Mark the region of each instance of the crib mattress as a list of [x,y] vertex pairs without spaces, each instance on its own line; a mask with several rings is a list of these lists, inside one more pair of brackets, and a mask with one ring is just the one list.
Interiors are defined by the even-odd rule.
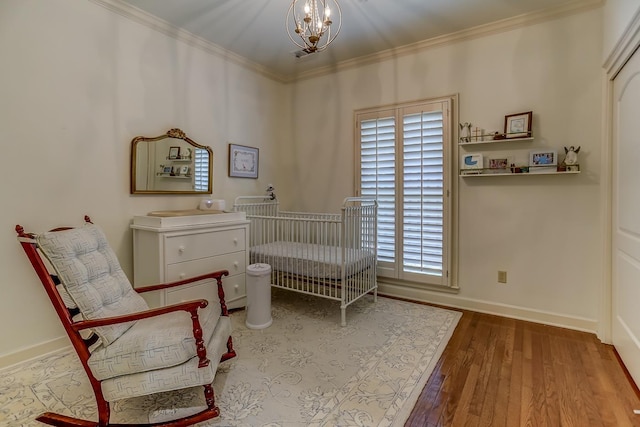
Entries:
[[[341,247],[295,242],[278,241],[255,246],[250,248],[250,258],[252,263],[256,262],[270,264],[273,270],[314,278],[335,280],[341,278],[343,265],[342,258],[342,251]],[[344,267],[348,276],[372,266],[373,252],[359,249],[346,249],[346,261]]]

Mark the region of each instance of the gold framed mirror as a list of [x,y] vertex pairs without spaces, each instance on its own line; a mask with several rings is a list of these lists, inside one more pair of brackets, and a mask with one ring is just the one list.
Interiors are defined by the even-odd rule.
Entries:
[[192,140],[179,128],[169,129],[166,134],[155,137],[136,136],[131,143],[131,171],[130,194],[211,194],[213,185],[212,181],[213,173],[213,154],[210,147],[201,145]]

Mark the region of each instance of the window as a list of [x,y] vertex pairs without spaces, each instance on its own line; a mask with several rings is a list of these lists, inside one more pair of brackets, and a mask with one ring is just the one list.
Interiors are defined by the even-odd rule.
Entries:
[[449,161],[451,150],[451,125],[449,117],[452,100],[447,98],[356,112],[357,186],[362,197],[375,197],[378,201],[378,274],[383,277],[427,284],[448,286],[450,220]]
[[194,191],[208,191],[209,187],[209,154],[206,149],[196,148],[194,158]]

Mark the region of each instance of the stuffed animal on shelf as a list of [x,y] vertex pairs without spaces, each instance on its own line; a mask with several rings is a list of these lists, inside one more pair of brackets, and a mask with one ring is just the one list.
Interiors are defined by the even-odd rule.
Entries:
[[579,145],[576,149],[574,146],[570,146],[569,148],[565,147],[564,148],[566,155],[564,160],[564,164],[567,165],[573,165],[578,164],[578,154],[580,150],[581,147]]
[[460,142],[470,142],[471,140],[471,130],[472,124],[468,122],[464,122],[466,123],[459,123],[460,131]]
[[565,147],[564,148],[566,156],[563,162],[564,165],[567,166],[567,170],[579,170],[578,161],[578,154],[581,148],[579,145],[576,149],[574,146],[570,146],[569,148]]

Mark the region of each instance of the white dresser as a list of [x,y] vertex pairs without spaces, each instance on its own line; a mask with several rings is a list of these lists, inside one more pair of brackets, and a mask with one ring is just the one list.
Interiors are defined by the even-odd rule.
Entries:
[[[224,269],[230,272],[223,280],[227,308],[237,308],[246,306],[245,270],[248,264],[248,252],[249,224],[244,213],[229,213],[167,217],[153,216],[135,216],[133,223],[134,287],[138,287],[180,280],[206,273]],[[210,301],[217,295],[217,288],[213,279],[171,289],[141,294],[152,308],[195,299],[206,299]]]

